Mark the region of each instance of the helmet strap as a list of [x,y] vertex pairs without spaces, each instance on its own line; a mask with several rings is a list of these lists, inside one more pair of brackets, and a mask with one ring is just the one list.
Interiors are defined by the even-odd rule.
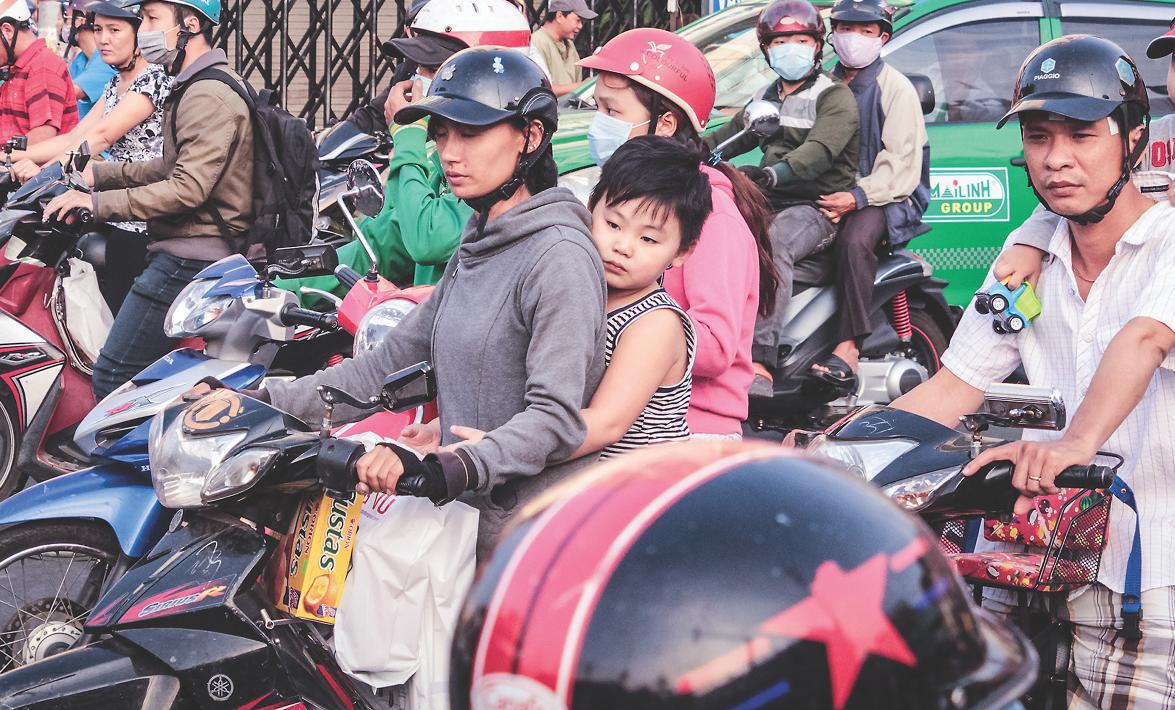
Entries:
[[178,75],[186,58],[186,47],[189,40],[193,33],[181,26],[177,38],[177,55],[172,65],[169,69],[169,73],[173,76]]
[[18,39],[19,33],[22,28],[22,24],[6,18],[0,22],[0,25],[8,24],[13,28],[13,32],[11,40],[6,37],[0,31],[0,41],[7,53],[8,60],[3,78],[4,80],[8,79],[15,64],[17,59],[16,54],[16,46]]
[[1108,190],[1105,202],[1083,213],[1072,215],[1055,212],[1036,189],[1029,174],[1029,181],[1034,193],[1043,206],[1050,211],[1080,225],[1098,224],[1113,209],[1119,196],[1130,178],[1134,166],[1139,160],[1149,141],[1149,114],[1143,114],[1143,133],[1132,149],[1129,144],[1130,129],[1127,128],[1129,121],[1126,103],[1116,110],[1121,119],[1121,132],[1124,156],[1120,177]]

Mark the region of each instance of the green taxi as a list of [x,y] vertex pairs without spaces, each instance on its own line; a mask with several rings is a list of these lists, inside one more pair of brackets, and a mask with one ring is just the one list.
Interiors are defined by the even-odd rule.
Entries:
[[[1166,32],[1175,13],[1175,0],[1070,1],[1066,0],[1031,1],[917,0],[896,10],[893,36],[882,52],[886,61],[907,75],[920,74],[929,78],[934,90],[935,106],[925,117],[931,146],[931,203],[925,218],[932,230],[911,242],[911,249],[933,264],[935,275],[949,282],[945,295],[951,304],[964,306],[980,285],[1008,233],[1025,219],[1037,203],[1022,167],[1020,136],[1014,125],[997,131],[994,124],[1009,107],[1012,84],[1022,59],[1036,46],[1064,34],[1091,33],[1117,42],[1137,61],[1151,94],[1153,115],[1162,115],[1174,110],[1165,88],[1168,60],[1147,60],[1144,49],[1152,38]],[[678,31],[703,51],[715,69],[718,90],[711,130],[725,123],[748,101],[756,90],[777,78],[761,57],[753,27],[765,0],[748,0],[701,19]],[[563,183],[584,197],[599,176],[587,150],[586,131],[592,117],[590,83],[566,99],[554,145]],[[737,157],[736,164],[758,162],[758,152]],[[832,67],[831,48],[826,45],[825,56]]]

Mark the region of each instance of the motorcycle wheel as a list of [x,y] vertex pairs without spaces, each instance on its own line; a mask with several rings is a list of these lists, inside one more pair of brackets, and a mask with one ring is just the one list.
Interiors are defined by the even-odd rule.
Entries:
[[6,498],[23,487],[26,477],[17,467],[17,459],[22,437],[16,425],[16,418],[7,403],[0,403],[0,499]]
[[929,375],[935,374],[941,367],[941,356],[949,342],[949,338],[930,314],[924,311],[916,309],[910,309],[910,316],[912,331],[912,337],[910,343],[905,347],[906,355],[923,366]]
[[95,523],[51,520],[23,524],[0,532],[0,672],[43,659],[74,647],[84,635],[84,621],[100,597],[108,574],[121,553],[117,540],[108,528]]

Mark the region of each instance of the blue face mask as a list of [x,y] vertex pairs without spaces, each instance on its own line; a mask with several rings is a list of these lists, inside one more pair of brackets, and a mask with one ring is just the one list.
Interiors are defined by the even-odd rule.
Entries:
[[588,128],[587,137],[589,152],[596,165],[602,166],[622,144],[628,141],[633,130],[650,122],[648,121],[638,124],[634,124],[609,116],[602,112],[597,112]]
[[804,79],[814,69],[815,55],[815,47],[804,43],[785,43],[768,48],[768,54],[769,62],[773,70],[782,78],[787,81],[798,81]]

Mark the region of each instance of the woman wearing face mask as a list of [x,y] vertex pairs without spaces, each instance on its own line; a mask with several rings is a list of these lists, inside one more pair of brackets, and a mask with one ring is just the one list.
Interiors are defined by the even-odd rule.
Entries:
[[[776,297],[776,310],[757,319],[753,354],[756,376],[751,388],[751,397],[774,397],[774,372],[781,366],[779,337],[788,320],[787,306],[790,300],[795,262],[830,246],[836,234],[836,226],[822,214],[815,201],[826,193],[851,190],[855,183],[858,159],[859,119],[856,101],[849,88],[821,70],[824,24],[817,10],[806,0],[775,0],[761,12],[755,29],[763,56],[779,78],[756,93],[755,99],[777,105],[781,125],[774,134],[761,138],[749,133],[724,149],[724,157],[732,157],[760,147],[764,153],[759,165],[739,168],[761,187],[774,213],[770,229],[774,260],[780,276]],[[742,130],[745,116],[741,114],[705,139],[711,148]]]
[[[525,51],[529,44],[529,27],[517,8],[504,0],[484,0],[475,4],[460,0],[431,0],[415,15],[409,36],[391,40],[384,45],[385,52],[417,66],[414,76],[390,87],[383,111],[395,145],[385,187],[385,205],[381,213],[359,226],[375,250],[380,274],[400,285],[435,284],[440,278],[447,262],[457,248],[461,233],[472,212],[446,185],[437,154],[426,152],[428,118],[400,126],[392,119],[401,108],[423,101],[439,66],[460,49],[488,44]],[[364,274],[370,267],[370,260],[361,243],[353,242],[338,249],[339,261]],[[346,290],[333,276],[279,282],[283,288],[309,287],[344,295]]]
[[[478,550],[484,554],[507,518],[525,502],[587,461],[562,464],[585,439],[585,427],[579,410],[590,402],[604,369],[604,270],[591,236],[589,212],[567,189],[555,187],[557,172],[549,144],[558,119],[555,97],[545,73],[522,53],[500,48],[476,48],[460,51],[440,67],[428,97],[399,110],[394,119],[403,125],[427,117],[445,176],[454,193],[475,209],[435,291],[374,349],[318,374],[288,383],[271,382],[260,393],[278,407],[310,422],[322,415],[317,386],[328,383],[365,398],[377,393],[386,374],[428,359],[437,373],[443,448],[421,463],[380,445],[358,462],[360,480],[369,490],[393,490],[404,471],[423,481],[418,493],[441,503],[459,496],[481,510]],[[450,428],[458,424],[488,432],[479,442],[460,445]],[[335,411],[345,418],[367,415],[342,407]]]
[[928,229],[920,221],[929,201],[929,146],[918,94],[908,79],[879,58],[892,30],[892,8],[883,0],[840,0],[831,11],[832,32],[830,39],[840,60],[833,74],[844,79],[857,99],[861,123],[857,185],[850,190],[830,192],[817,201],[825,216],[840,227],[834,246],[838,271],[837,286],[841,305],[838,324],[839,342],[829,359],[813,366],[813,375],[834,385],[855,387],[860,345],[871,332],[870,312],[877,261],[876,248],[885,237],[895,249]]
[[[163,104],[171,88],[172,79],[161,66],[149,64],[140,55],[136,35],[140,22],[137,14],[115,2],[97,2],[88,5],[97,51],[117,73],[106,85],[92,109],[72,131],[30,147],[27,151],[13,153],[12,173],[20,182],[34,177],[46,163],[66,161],[68,153],[86,142],[92,155],[106,153],[112,162],[144,162],[160,157],[164,148],[161,125]],[[145,266],[146,226],[143,221],[126,221],[109,224],[105,268],[102,275],[103,292],[113,311],[117,311],[131,284]]]
[[[713,211],[704,226],[693,255],[680,267],[665,272],[664,289],[689,315],[695,325],[697,344],[693,373],[693,388],[687,420],[694,436],[741,438],[741,424],[748,414],[748,390],[752,380],[751,347],[756,315],[773,311],[777,280],[768,233],[769,212],[760,190],[736,169],[724,163],[717,168],[703,167],[712,187]],[[677,35],[659,29],[639,28],[620,34],[578,65],[601,72],[594,89],[597,112],[588,133],[589,150],[597,164],[604,164],[618,146],[637,135],[656,134],[701,146],[699,135],[708,121],[715,99],[715,80],[711,67],[699,50]]]

